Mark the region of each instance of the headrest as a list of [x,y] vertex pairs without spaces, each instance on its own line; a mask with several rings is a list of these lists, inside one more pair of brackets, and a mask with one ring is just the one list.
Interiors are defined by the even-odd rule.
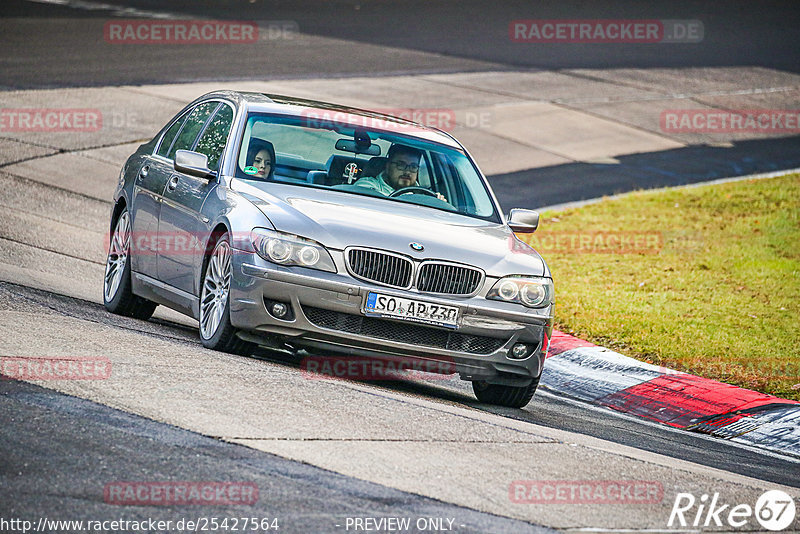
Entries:
[[377,156],[371,158],[366,164],[363,171],[362,176],[371,177],[377,177],[385,168],[388,158],[384,157]]
[[352,183],[362,177],[364,163],[356,159],[343,156],[333,155],[327,162],[329,185],[334,185],[344,183]]

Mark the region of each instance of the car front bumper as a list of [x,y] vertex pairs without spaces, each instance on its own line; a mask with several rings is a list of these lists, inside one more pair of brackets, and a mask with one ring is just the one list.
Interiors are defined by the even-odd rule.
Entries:
[[[523,386],[540,376],[552,328],[552,307],[545,308],[546,316],[518,305],[486,300],[482,297],[444,297],[374,285],[345,275],[271,264],[254,254],[237,251],[233,258],[233,277],[230,292],[232,326],[254,335],[273,340],[277,337],[294,346],[306,348],[318,355],[321,351],[392,360],[400,359],[425,362],[425,368],[453,369],[465,380],[483,380],[495,384]],[[364,302],[370,290],[431,303],[459,307],[458,329],[429,326],[400,320],[368,317],[363,313]],[[285,303],[291,307],[292,319],[278,319],[268,311],[265,300]],[[523,342],[532,348],[524,359],[509,358],[512,346]]]

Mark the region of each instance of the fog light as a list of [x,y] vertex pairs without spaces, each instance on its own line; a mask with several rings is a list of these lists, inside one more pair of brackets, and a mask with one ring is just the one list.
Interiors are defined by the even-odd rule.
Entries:
[[282,303],[274,303],[271,308],[272,315],[279,319],[283,318],[287,315],[288,309],[287,305]]
[[295,319],[295,315],[293,311],[292,306],[289,302],[281,302],[264,298],[264,305],[268,314],[273,317],[285,321],[292,321]]
[[530,350],[528,345],[523,343],[517,343],[512,347],[510,357],[514,359],[522,359],[528,356]]

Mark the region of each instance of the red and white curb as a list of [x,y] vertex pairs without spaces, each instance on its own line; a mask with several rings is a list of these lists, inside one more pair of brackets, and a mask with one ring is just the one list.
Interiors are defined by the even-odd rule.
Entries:
[[639,361],[564,333],[554,330],[551,340],[541,384],[552,392],[674,427],[707,434],[793,456],[800,457],[800,403]]

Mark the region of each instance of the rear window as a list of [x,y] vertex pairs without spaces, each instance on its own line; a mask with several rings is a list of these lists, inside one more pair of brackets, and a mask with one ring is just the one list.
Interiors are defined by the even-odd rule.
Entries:
[[161,142],[157,151],[158,155],[165,157],[168,155],[171,145],[186,119],[189,113],[186,113],[173,123],[169,128],[162,138]]
[[233,111],[231,107],[227,105],[222,105],[218,110],[207,126],[199,139],[195,148],[196,152],[207,155],[208,161],[208,167],[212,170],[217,170],[219,165],[219,160],[226,144],[228,135],[230,131],[233,118]]
[[195,140],[213,111],[220,105],[219,102],[206,102],[197,106],[188,116],[168,153],[167,157],[173,160],[177,150],[191,150],[194,146]]

